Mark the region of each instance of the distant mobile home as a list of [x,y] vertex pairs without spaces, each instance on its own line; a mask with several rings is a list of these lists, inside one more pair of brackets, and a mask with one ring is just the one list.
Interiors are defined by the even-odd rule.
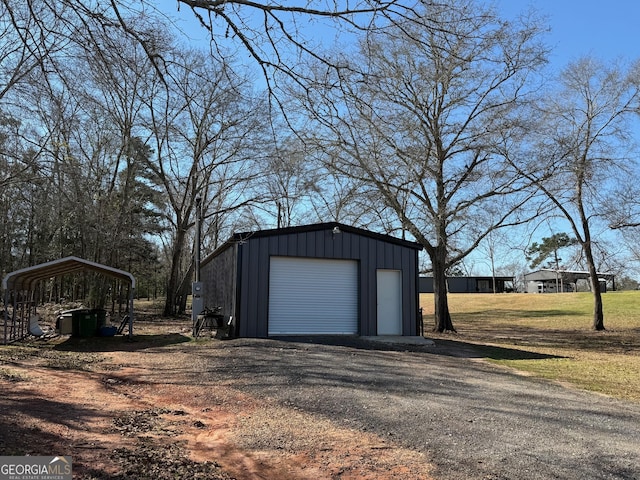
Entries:
[[234,335],[241,337],[259,337],[328,334],[374,336],[379,335],[396,335],[413,336],[418,334],[418,253],[422,247],[416,243],[338,223],[324,223],[297,227],[237,233],[201,263],[204,306],[209,309],[218,309],[226,319],[231,319]]

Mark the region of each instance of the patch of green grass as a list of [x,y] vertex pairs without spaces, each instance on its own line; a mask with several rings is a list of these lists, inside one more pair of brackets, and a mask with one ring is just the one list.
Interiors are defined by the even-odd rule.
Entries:
[[593,355],[579,355],[569,358],[554,358],[539,360],[499,360],[494,362],[543,378],[570,384],[576,387],[616,397],[640,402],[640,388],[638,384],[640,380],[640,357],[613,355],[591,354]]
[[[570,384],[576,387],[640,402],[640,292],[636,291],[606,292],[603,297],[606,332],[592,331],[593,296],[589,293],[540,294],[449,294],[449,302],[453,323],[458,332],[456,336],[446,336],[447,340],[457,340],[477,345],[480,352],[487,360],[539,377]],[[433,295],[422,294],[421,298],[427,334],[429,321],[433,314]],[[540,355],[531,356],[527,352]],[[513,352],[521,351],[522,355]]]

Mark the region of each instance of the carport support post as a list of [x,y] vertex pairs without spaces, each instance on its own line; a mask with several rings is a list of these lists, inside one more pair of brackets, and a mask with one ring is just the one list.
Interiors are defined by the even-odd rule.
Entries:
[[133,336],[133,331],[134,309],[134,305],[135,289],[132,284],[130,289],[129,308],[129,324],[128,328],[129,330],[128,336],[129,340],[131,340]]
[[7,344],[8,322],[8,309],[9,293],[8,289],[5,289],[4,300],[4,338],[3,344],[5,345]]

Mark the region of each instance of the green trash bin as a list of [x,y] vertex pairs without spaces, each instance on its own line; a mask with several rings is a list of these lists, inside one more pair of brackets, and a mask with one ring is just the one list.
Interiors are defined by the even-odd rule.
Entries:
[[89,310],[83,309],[79,309],[72,312],[72,336],[83,337],[91,337],[96,335],[98,327],[97,322],[97,315]]
[[73,309],[63,313],[66,315],[71,315],[72,323],[72,336],[76,337],[79,336],[80,320],[83,315],[89,311],[85,309]]
[[96,315],[97,323],[97,328],[99,331],[101,327],[105,327],[106,325],[106,315],[107,313],[105,309],[95,308],[97,309],[92,309],[91,312],[92,313]]

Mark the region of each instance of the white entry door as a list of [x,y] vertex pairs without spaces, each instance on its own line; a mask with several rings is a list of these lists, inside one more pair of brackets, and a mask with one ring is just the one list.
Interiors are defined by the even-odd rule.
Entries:
[[401,271],[397,270],[377,270],[377,335],[402,335],[402,280]]

